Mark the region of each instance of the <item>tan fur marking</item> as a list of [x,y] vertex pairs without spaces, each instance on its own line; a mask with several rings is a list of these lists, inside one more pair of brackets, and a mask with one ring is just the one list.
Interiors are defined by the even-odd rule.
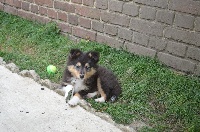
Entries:
[[97,80],[97,84],[98,90],[102,98],[103,96],[106,101],[106,95],[101,86],[100,79],[99,77]]
[[77,55],[75,56],[78,56],[82,53],[79,52],[75,54]]
[[79,78],[80,74],[75,68],[73,65],[69,65],[71,66],[68,66],[68,70],[69,70],[73,77]]
[[85,77],[85,79],[88,79],[89,78],[96,73],[96,70],[94,68],[90,68],[92,69],[88,72],[86,72]]
[[79,93],[77,93],[73,96],[77,96],[80,100],[82,98]]
[[85,67],[89,67],[90,66],[87,62],[85,65]]
[[90,56],[88,57],[92,57],[92,54],[91,53],[87,54]]
[[77,66],[81,66],[81,63],[79,62],[75,65]]

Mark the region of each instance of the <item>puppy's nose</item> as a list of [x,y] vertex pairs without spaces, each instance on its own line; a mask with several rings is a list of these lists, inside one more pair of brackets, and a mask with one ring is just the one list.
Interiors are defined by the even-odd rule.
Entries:
[[81,73],[80,78],[83,79],[84,77],[83,73],[82,75]]

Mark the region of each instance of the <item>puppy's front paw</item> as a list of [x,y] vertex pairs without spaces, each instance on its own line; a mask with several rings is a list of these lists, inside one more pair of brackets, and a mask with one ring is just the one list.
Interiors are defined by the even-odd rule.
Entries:
[[73,96],[72,99],[71,98],[68,102],[69,105],[73,107],[74,106],[76,106],[79,102],[80,98],[76,96]]
[[65,92],[65,99],[69,100],[71,98],[71,94],[74,94],[72,93],[73,87],[72,85],[68,85],[65,87],[63,87],[63,89]]
[[97,102],[101,102],[101,103],[105,102],[105,98],[103,97],[101,97],[94,100]]
[[88,98],[92,98],[99,94],[97,91],[96,92],[90,93],[89,93],[85,96]]

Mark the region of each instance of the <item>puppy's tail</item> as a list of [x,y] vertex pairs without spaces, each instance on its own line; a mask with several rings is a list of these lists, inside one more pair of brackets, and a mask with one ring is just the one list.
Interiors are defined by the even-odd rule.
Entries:
[[115,102],[117,99],[118,98],[114,95],[112,96],[111,96],[110,100],[111,102]]
[[113,89],[111,93],[110,101],[113,102],[115,102],[120,94],[121,94],[122,90],[121,92],[121,87],[119,87],[114,89]]

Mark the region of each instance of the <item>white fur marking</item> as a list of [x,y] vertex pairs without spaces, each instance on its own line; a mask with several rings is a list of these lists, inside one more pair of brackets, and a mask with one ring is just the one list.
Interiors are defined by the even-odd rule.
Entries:
[[73,96],[72,99],[69,100],[68,104],[71,106],[76,106],[79,102],[80,98],[76,96]]
[[97,102],[103,102],[101,103],[105,102],[105,101],[104,97],[101,97],[94,100]]
[[94,91],[96,92],[90,93],[87,94],[87,98],[92,98],[100,93],[98,91]]
[[84,80],[80,79],[74,79],[70,82],[72,82],[74,86],[74,92],[76,93],[82,90],[87,90],[88,89],[87,86],[84,85]]
[[69,91],[73,89],[74,87],[72,85],[68,85],[65,87],[63,87],[63,89],[65,92],[65,100],[68,95]]

